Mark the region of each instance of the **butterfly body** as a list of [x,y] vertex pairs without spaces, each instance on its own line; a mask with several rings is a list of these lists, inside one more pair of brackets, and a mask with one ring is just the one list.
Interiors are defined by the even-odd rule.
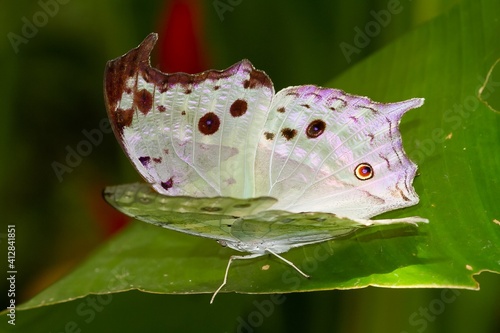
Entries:
[[135,49],[107,64],[105,75],[105,98],[109,117],[117,139],[135,167],[148,184],[124,185],[106,188],[104,195],[107,201],[126,214],[147,222],[177,231],[217,240],[220,244],[250,254],[243,259],[271,253],[286,261],[278,255],[292,248],[338,238],[361,228],[376,224],[427,222],[424,218],[416,217],[388,220],[372,220],[368,218],[387,211],[418,204],[418,197],[412,185],[417,169],[404,152],[398,126],[404,113],[423,104],[423,99],[415,98],[396,103],[377,103],[365,97],[348,94],[341,90],[308,85],[287,88],[275,93],[271,79],[245,59],[222,71],[212,70],[193,75],[183,73],[165,74],[150,66],[149,56],[158,36],[151,34]]

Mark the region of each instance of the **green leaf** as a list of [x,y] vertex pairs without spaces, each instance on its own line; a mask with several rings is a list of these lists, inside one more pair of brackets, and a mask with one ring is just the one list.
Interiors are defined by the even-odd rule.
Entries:
[[[244,293],[276,293],[302,291],[361,288],[370,285],[395,288],[410,287],[447,287],[475,289],[479,286],[472,276],[483,271],[500,272],[500,206],[497,201],[500,185],[500,115],[478,99],[478,90],[485,82],[487,74],[500,56],[498,40],[500,4],[492,0],[478,1],[464,1],[445,14],[404,36],[350,69],[328,85],[351,93],[370,96],[374,100],[391,102],[416,97],[426,97],[425,106],[404,116],[401,126],[406,152],[419,166],[420,175],[414,182],[421,199],[419,206],[384,214],[383,219],[418,215],[430,219],[430,224],[416,228],[411,226],[379,228],[368,233],[358,233],[352,238],[294,249],[283,255],[313,277],[309,281],[275,258],[265,257],[234,263],[229,273],[228,285],[222,290]],[[18,308],[27,309],[71,300],[93,294],[105,294],[136,289],[156,293],[188,294],[193,293],[212,293],[220,284],[230,255],[237,253],[222,247],[212,240],[203,239],[136,222],[112,239],[70,274]],[[483,93],[497,98],[500,93],[500,83],[490,80]]]
[[[478,287],[470,277],[482,271],[500,272],[499,252],[500,235],[498,193],[500,186],[500,173],[492,171],[500,169],[500,138],[498,129],[500,125],[500,115],[478,98],[480,88],[486,84],[482,95],[497,99],[500,94],[500,81],[492,76],[486,85],[487,74],[496,65],[500,55],[500,48],[495,34],[500,28],[496,13],[499,5],[489,1],[483,1],[479,4],[465,1],[446,15],[416,30],[330,83],[356,93],[369,95],[377,100],[389,101],[409,97],[426,97],[426,102],[420,110],[406,115],[401,126],[405,148],[410,158],[418,164],[420,176],[414,182],[421,199],[419,206],[404,210],[405,214],[424,216],[430,220],[424,251],[419,254],[435,262],[416,269],[421,277],[434,274],[436,283],[422,281],[421,285],[436,286],[459,285],[470,288]],[[401,212],[386,213],[384,217],[401,216]],[[360,77],[366,78],[362,83],[358,82]],[[393,83],[390,90],[385,88]]]

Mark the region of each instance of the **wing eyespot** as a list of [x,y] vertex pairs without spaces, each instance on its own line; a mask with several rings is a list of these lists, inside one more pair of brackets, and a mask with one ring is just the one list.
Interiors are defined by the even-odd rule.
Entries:
[[306,134],[308,138],[316,138],[320,136],[324,131],[326,127],[326,123],[322,120],[320,119],[316,119],[311,122],[308,126],[306,130]]
[[374,174],[374,172],[373,168],[370,164],[366,163],[360,163],[362,164],[358,164],[354,170],[354,174],[356,178],[362,181],[367,180],[373,178]]

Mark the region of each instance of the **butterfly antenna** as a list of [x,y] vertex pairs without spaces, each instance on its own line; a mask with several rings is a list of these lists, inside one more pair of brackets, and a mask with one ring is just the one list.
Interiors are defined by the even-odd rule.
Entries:
[[296,270],[299,273],[306,278],[310,279],[310,276],[301,271],[295,264],[281,256],[271,250],[267,249],[266,250],[266,251],[272,254],[286,263]]

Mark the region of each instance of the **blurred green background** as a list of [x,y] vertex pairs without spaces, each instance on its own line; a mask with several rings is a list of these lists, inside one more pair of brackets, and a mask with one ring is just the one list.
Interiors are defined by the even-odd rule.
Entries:
[[[374,19],[370,11],[386,9],[391,1],[296,1],[232,0],[188,1],[192,16],[185,16],[181,10],[172,16],[172,1],[51,1],[3,2],[0,20],[4,42],[0,44],[2,119],[0,123],[0,151],[3,157],[0,169],[2,202],[5,212],[0,232],[3,254],[6,246],[6,224],[16,224],[17,303],[26,301],[70,271],[89,254],[126,224],[127,220],[105,204],[101,197],[101,190],[108,185],[140,180],[119,147],[113,135],[107,132],[90,147],[87,155],[72,161],[73,167],[55,172],[55,165],[67,164],[68,151],[79,146],[87,133],[99,129],[102,120],[106,118],[102,90],[103,69],[106,61],[121,55],[139,43],[149,32],[156,31],[171,44],[160,54],[154,55],[152,63],[161,65],[166,70],[222,69],[244,58],[250,59],[257,68],[265,70],[273,80],[276,90],[292,85],[311,83],[324,84],[414,28],[446,13],[461,1],[451,0],[401,1],[402,10],[359,52],[346,57],[339,46],[343,42],[353,44],[356,27],[363,27]],[[215,304],[209,307],[206,295],[173,296],[128,292],[98,299],[96,307],[89,307],[95,296],[36,310],[18,311],[17,316],[19,330],[36,323],[38,332],[105,331],[135,332],[165,330],[235,332],[323,331],[340,332],[500,332],[498,305],[499,276],[485,273],[477,277],[483,291],[401,290],[369,288],[361,290],[291,294],[271,305],[269,295],[220,295]],[[194,18],[194,31],[183,34],[171,26],[180,16]],[[439,308],[444,303],[444,308],[435,316],[427,310]],[[35,29],[26,28],[27,21],[40,23]],[[2,309],[7,306],[6,292],[2,292]],[[2,321],[0,330],[14,329]],[[190,40],[197,46],[193,49],[183,43]],[[7,290],[7,283],[2,279],[2,290]]]

